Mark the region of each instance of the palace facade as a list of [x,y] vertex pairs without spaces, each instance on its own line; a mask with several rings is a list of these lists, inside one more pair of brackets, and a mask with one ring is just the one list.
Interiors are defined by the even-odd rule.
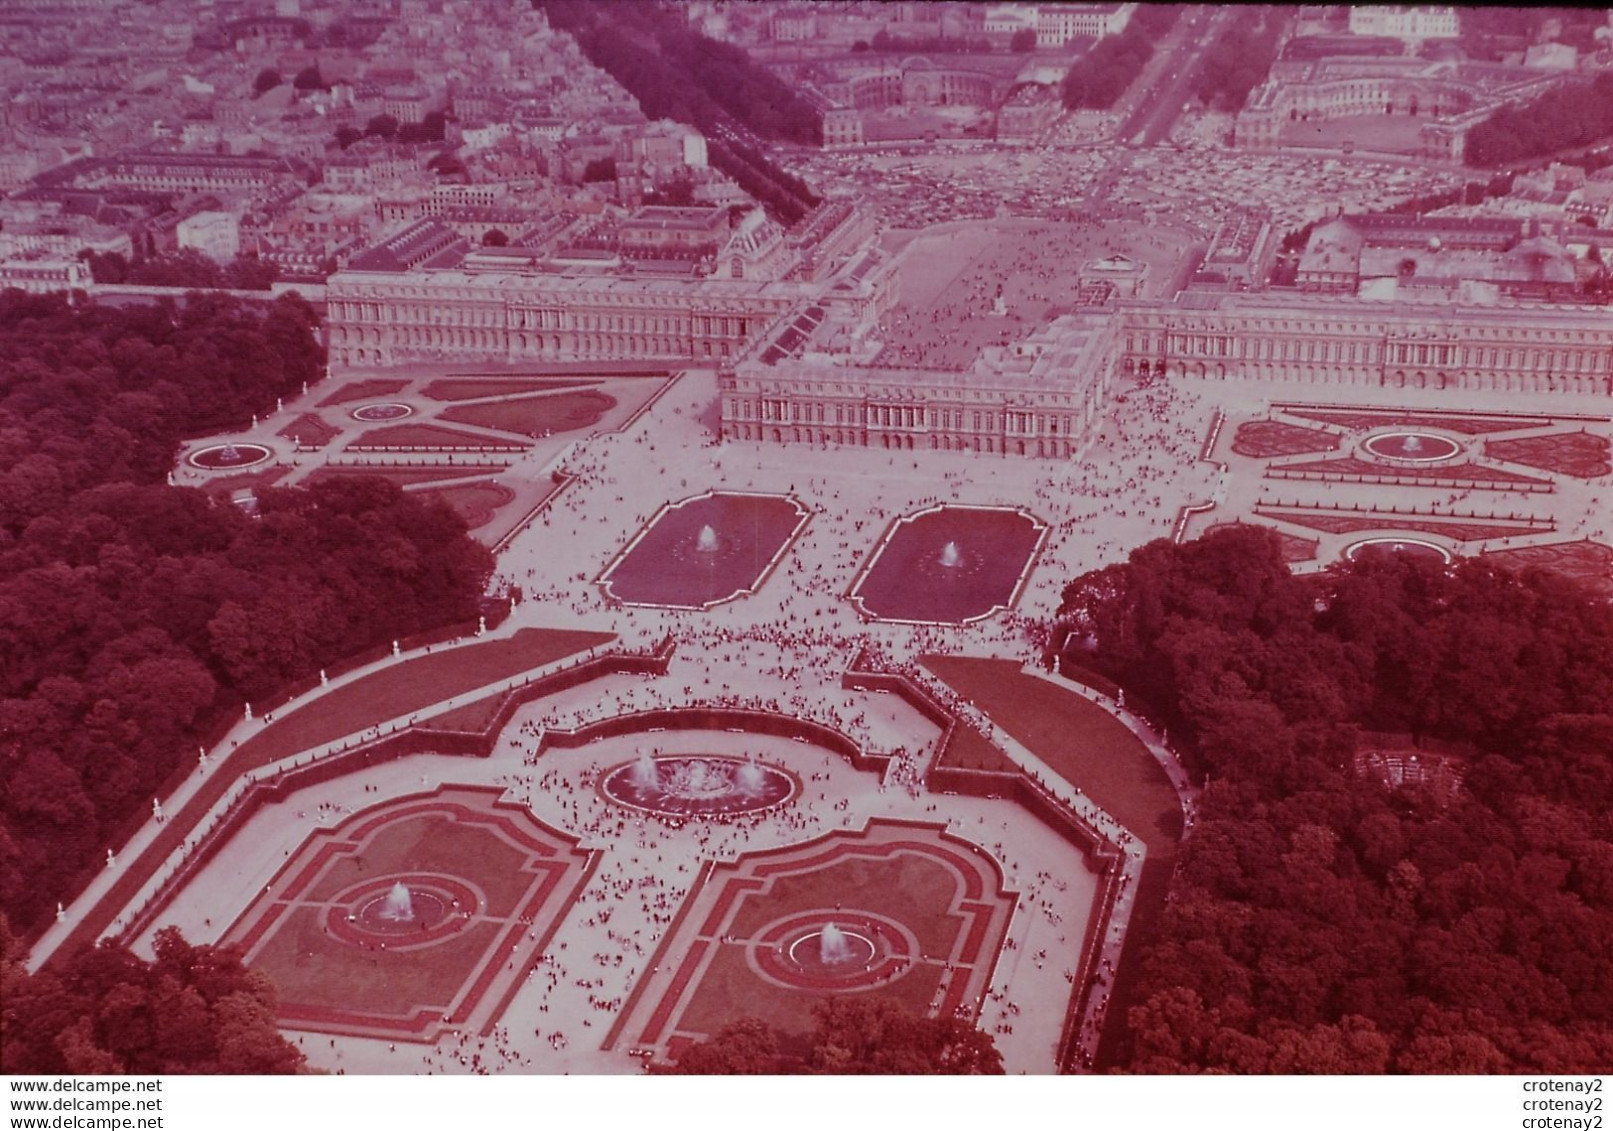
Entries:
[[659,359],[718,368],[722,435],[767,443],[841,444],[892,450],[958,450],[1064,459],[1079,451],[1094,427],[1115,377],[1194,380],[1236,379],[1324,385],[1587,394],[1613,400],[1613,321],[1605,307],[1505,301],[1480,286],[1456,299],[1387,293],[1379,297],[1270,291],[1187,291],[1171,299],[1115,298],[1069,312],[1010,345],[988,347],[961,371],[877,365],[899,278],[894,262],[870,248],[822,282],[677,279],[432,270],[341,273],[327,286],[332,366],[369,369],[410,362],[501,363],[547,360]]
[[1241,379],[1331,385],[1601,394],[1613,399],[1613,323],[1604,308],[1534,305],[1499,306],[1411,305],[1350,297],[1190,292],[1175,302],[1132,300],[1061,317],[1013,347],[987,349],[970,369],[957,372],[866,365],[807,351],[797,358],[768,345],[719,370],[722,434],[728,438],[776,443],[840,444],[893,450],[952,450],[1067,459],[1090,437],[1116,374],[1161,379]]
[[1541,304],[1467,305],[1440,301],[1421,303],[1352,297],[1248,292],[1209,294],[1187,293],[1176,303],[1122,303],[1116,313],[1122,324],[1121,373],[1184,378],[1244,378],[1270,381],[1444,389],[1590,393],[1613,397],[1613,320],[1606,307]]
[[1419,120],[1417,150],[1434,158],[1461,160],[1468,130],[1503,105],[1522,105],[1565,81],[1562,74],[1492,63],[1431,61],[1415,57],[1359,57],[1339,56],[1310,60],[1278,60],[1268,79],[1253,91],[1234,121],[1235,144],[1242,148],[1279,148],[1291,123],[1368,116],[1402,116]]
[[722,434],[727,438],[778,443],[838,444],[894,450],[965,451],[1065,459],[1075,454],[1094,427],[1116,370],[1118,321],[1106,313],[1082,313],[1061,317],[1014,346],[988,348],[970,369],[961,372],[849,364],[821,356],[789,357],[772,348],[719,370]]
[[638,279],[627,276],[501,273],[427,270],[411,272],[343,272],[327,282],[331,363],[334,368],[370,368],[431,361],[502,363],[566,359],[657,359],[716,363],[739,354],[745,346],[817,289],[813,284],[712,279]]

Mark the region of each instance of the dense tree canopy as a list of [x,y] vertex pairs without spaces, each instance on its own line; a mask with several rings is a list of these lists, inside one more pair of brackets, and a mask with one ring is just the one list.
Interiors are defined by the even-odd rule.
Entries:
[[159,786],[220,720],[343,657],[411,633],[473,617],[489,559],[450,510],[422,502],[377,479],[333,480],[308,490],[260,490],[260,519],[199,492],[163,484],[181,437],[237,425],[318,377],[323,360],[309,307],[291,295],[255,314],[226,295],[192,295],[184,306],[70,308],[60,296],[38,298],[0,293],[0,674],[0,905],[24,931],[70,893],[125,821],[147,807]]
[[[1084,575],[1065,590],[1066,661],[1117,679],[1152,711],[1209,780],[1158,937],[1145,943],[1138,1005],[1130,1015],[1129,1067],[1145,1071],[1336,1072],[1593,1071],[1613,1059],[1613,850],[1608,847],[1613,796],[1613,609],[1553,573],[1511,573],[1474,558],[1449,568],[1389,557],[1336,567],[1316,578],[1291,577],[1272,535],[1237,527],[1185,545],[1148,544],[1122,564]],[[1364,729],[1444,740],[1465,751],[1462,788],[1399,787],[1355,770],[1353,756]]]
[[1465,149],[1465,161],[1469,166],[1490,167],[1512,164],[1586,146],[1613,136],[1613,74],[1601,73],[1591,83],[1574,82],[1552,90],[1521,108],[1508,104],[1469,131]]
[[[908,55],[913,54],[927,55],[946,54],[990,54],[991,42],[983,36],[952,36],[938,35],[910,36],[892,33],[888,27],[879,29],[865,47],[879,53]],[[1024,53],[1034,49],[1035,34],[1031,31],[1031,46],[1023,48]]]
[[85,256],[96,284],[122,284],[204,290],[208,289],[269,290],[280,275],[278,265],[261,259],[253,252],[244,253],[222,266],[198,251],[187,248],[167,254],[129,260],[117,253],[90,253]]
[[656,4],[604,4],[588,0],[535,0],[556,28],[571,33],[591,62],[607,71],[635,97],[649,118],[667,118],[693,125],[707,135],[711,165],[733,178],[785,223],[794,223],[818,202],[802,182],[784,172],[744,137],[748,132],[757,138],[811,145],[822,144],[821,114],[790,85],[766,68],[753,64],[743,49],[688,31],[681,10]]
[[603,157],[589,161],[585,167],[580,179],[582,183],[612,182],[616,180],[617,174],[617,165],[614,157]]
[[1250,92],[1265,80],[1275,59],[1284,28],[1293,14],[1292,7],[1243,7],[1203,56],[1195,92],[1201,103],[1230,112],[1241,110]]
[[267,976],[245,969],[236,950],[187,944],[174,927],[159,931],[154,944],[155,960],[148,962],[111,942],[79,952],[57,967],[30,976],[23,967],[21,947],[0,915],[0,1072],[15,1074],[285,1074],[300,1071],[304,1056],[282,1038],[275,1023],[275,990]]
[[1110,109],[1152,58],[1156,41],[1170,30],[1182,10],[1179,5],[1141,5],[1121,33],[1100,39],[1086,54],[1075,60],[1067,72],[1062,88],[1063,104],[1069,109]]
[[710,1040],[690,1047],[675,1064],[652,1066],[654,1075],[765,1075],[788,1074],[843,1075],[999,1075],[1003,1072],[1001,1056],[988,1034],[956,1018],[933,1018],[914,1015],[889,1002],[850,997],[828,997],[814,1007],[814,1030],[805,1037],[805,1056],[785,1052],[779,1035],[766,1021],[747,1017],[727,1026]]

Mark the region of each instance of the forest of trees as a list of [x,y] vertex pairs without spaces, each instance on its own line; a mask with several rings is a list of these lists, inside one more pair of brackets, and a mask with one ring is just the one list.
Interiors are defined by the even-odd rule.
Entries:
[[1182,10],[1180,5],[1140,5],[1121,34],[1101,38],[1091,49],[1072,64],[1063,81],[1062,90],[1063,103],[1067,109],[1110,109],[1153,57],[1155,42],[1173,27]]
[[1613,137],[1613,74],[1601,73],[1590,84],[1576,82],[1556,88],[1523,107],[1506,106],[1468,131],[1464,162],[1474,167],[1494,167],[1517,163],[1582,147]]
[[744,130],[761,138],[810,145],[822,144],[821,115],[788,84],[765,68],[752,64],[743,49],[688,31],[680,11],[655,4],[602,4],[594,0],[534,0],[546,13],[553,27],[571,33],[591,62],[607,71],[637,99],[645,114],[653,119],[667,118],[695,126],[708,137],[710,164],[732,177],[784,223],[794,223],[818,202],[802,182],[779,169],[765,154],[736,138]]
[[[1385,555],[1304,578],[1291,576],[1271,532],[1239,526],[1181,546],[1155,541],[1120,564],[1081,576],[1065,589],[1063,663],[1114,679],[1163,726],[1206,785],[1157,938],[1146,940],[1124,1067],[1145,1072],[1565,1072],[1605,1070],[1613,1052],[1613,610],[1568,579],[1542,571],[1508,572],[1476,557],[1449,567]],[[1451,792],[1414,784],[1395,789],[1351,768],[1360,735],[1367,730],[1449,742],[1468,752],[1463,786]]]
[[1265,80],[1276,57],[1284,26],[1294,14],[1294,9],[1285,7],[1244,8],[1240,17],[1229,25],[1204,55],[1194,92],[1201,103],[1216,109],[1234,113],[1242,109],[1251,91]]
[[791,1040],[781,1040],[779,1033],[763,1019],[745,1018],[727,1026],[710,1040],[692,1046],[673,1064],[651,1066],[650,1073],[659,1075],[1003,1075],[1002,1058],[989,1035],[958,1018],[917,1016],[888,1001],[872,1001],[858,997],[826,997],[813,1008],[814,1030]]
[[159,931],[154,941],[155,960],[146,962],[125,948],[109,942],[80,951],[58,966],[30,976],[22,965],[23,949],[0,914],[0,1072],[23,1075],[182,1074],[289,1074],[304,1068],[304,1056],[280,1036],[275,1018],[275,989],[266,975],[245,969],[236,950],[187,944],[174,927]]
[[249,306],[227,296],[192,294],[182,306],[169,302],[140,307],[70,306],[61,295],[37,297],[0,292],[0,905],[20,932],[34,931],[58,900],[65,900],[176,767],[194,762],[198,739],[242,707],[347,656],[396,638],[473,617],[491,560],[452,512],[376,479],[335,479],[304,491],[259,489],[259,519],[197,491],[164,485],[181,438],[240,425],[319,378],[323,365],[312,309],[296,295]]
[[203,290],[214,289],[269,290],[280,274],[279,265],[261,259],[253,252],[244,253],[222,266],[197,250],[186,248],[171,253],[130,259],[118,253],[88,253],[83,255],[97,284],[123,284]]
[[[868,46],[874,53],[907,55],[960,54],[989,54],[992,50],[991,42],[983,36],[962,37],[930,36],[909,36],[893,33],[887,28],[881,28],[870,40]],[[1035,47],[1035,32],[1031,29],[1029,46],[1012,49],[1021,53],[1029,53]]]

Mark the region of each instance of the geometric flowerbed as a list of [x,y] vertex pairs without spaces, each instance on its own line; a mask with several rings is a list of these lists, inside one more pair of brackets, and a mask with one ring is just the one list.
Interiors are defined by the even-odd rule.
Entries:
[[[1288,563],[1292,563],[1315,560],[1318,555],[1319,541],[1315,539],[1306,539],[1281,531],[1274,531],[1279,538],[1283,560]],[[1243,525],[1237,522],[1216,524],[1204,530],[1206,534]],[[1261,525],[1261,529],[1269,529]]]
[[318,415],[311,413],[304,413],[288,425],[280,430],[278,435],[291,440],[305,448],[315,448],[324,446],[341,434],[341,429],[331,425]]
[[474,450],[518,450],[529,446],[512,436],[491,437],[427,423],[399,425],[375,429],[361,434],[346,447],[348,451],[437,449],[446,448],[464,448]]
[[553,378],[549,379],[538,378],[525,380],[513,380],[509,378],[444,378],[432,382],[421,389],[421,395],[437,401],[462,401],[598,386],[599,380]]
[[1340,437],[1318,429],[1302,427],[1273,420],[1251,420],[1240,424],[1235,433],[1233,452],[1253,458],[1270,458],[1314,452],[1336,450],[1340,444]]
[[1610,442],[1606,437],[1586,432],[1554,433],[1539,436],[1489,441],[1485,444],[1485,455],[1490,458],[1523,464],[1580,478],[1592,478],[1613,473],[1613,463],[1609,462]]
[[[503,1011],[592,873],[597,854],[577,849],[575,839],[541,824],[526,808],[499,802],[502,789],[442,787],[434,792],[397,799],[356,813],[334,829],[315,831],[223,937],[245,949],[247,963],[268,973],[279,987],[278,1022],[287,1028],[429,1043],[448,1027],[486,1033]],[[387,914],[387,899],[401,885],[410,894],[406,914]]]
[[1531,526],[1484,522],[1473,523],[1442,521],[1436,516],[1424,517],[1384,512],[1359,512],[1352,514],[1306,511],[1282,511],[1259,507],[1255,513],[1261,516],[1334,534],[1362,531],[1418,531],[1465,541],[1481,540],[1546,533],[1552,529],[1551,525]]
[[1315,409],[1292,405],[1273,405],[1286,415],[1317,421],[1356,431],[1361,431],[1388,426],[1437,428],[1470,435],[1543,427],[1553,423],[1547,418],[1430,413],[1424,414],[1389,411]]
[[[975,1017],[991,979],[1017,896],[1003,889],[1003,875],[991,856],[935,824],[875,818],[861,832],[839,831],[807,843],[746,855],[731,864],[708,866],[699,878],[606,1041],[675,1058],[688,1043],[703,1040],[741,1017],[765,1017],[787,1046],[812,1028],[811,1006],[828,994],[855,994],[888,1000],[915,1014]],[[835,938],[833,960],[825,959],[825,935]]]
[[511,488],[495,482],[480,482],[456,486],[450,486],[422,491],[420,495],[430,498],[437,498],[448,504],[465,522],[467,529],[474,530],[490,522],[499,508],[513,501],[516,495]]
[[509,398],[492,402],[457,405],[438,412],[438,419],[536,437],[588,427],[598,422],[617,402],[615,398],[592,389],[550,395]]
[[1488,551],[1484,558],[1508,569],[1541,568],[1577,579],[1593,591],[1605,597],[1613,596],[1613,547],[1589,540]]
[[1264,476],[1273,479],[1324,479],[1336,477],[1357,481],[1406,483],[1421,480],[1436,481],[1442,484],[1462,484],[1476,487],[1497,486],[1504,489],[1527,486],[1549,488],[1549,481],[1536,477],[1472,463],[1448,464],[1430,467],[1380,464],[1353,457],[1340,457],[1268,466]]
[[371,379],[351,382],[337,386],[318,403],[318,407],[328,407],[368,399],[393,395],[408,386],[410,382],[406,379]]

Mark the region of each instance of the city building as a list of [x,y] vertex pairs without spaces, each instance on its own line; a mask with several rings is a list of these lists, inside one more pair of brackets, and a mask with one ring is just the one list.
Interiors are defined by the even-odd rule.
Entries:
[[1386,138],[1382,145],[1441,159],[1460,160],[1468,131],[1503,105],[1522,105],[1546,93],[1564,79],[1560,73],[1503,64],[1428,60],[1416,57],[1330,56],[1316,59],[1283,59],[1274,64],[1267,80],[1254,90],[1233,123],[1236,146],[1263,150],[1282,146],[1294,124],[1357,117],[1416,119],[1415,141],[1407,145]]
[[221,211],[201,211],[181,220],[176,227],[177,247],[193,249],[217,262],[228,262],[234,259],[240,251],[240,222],[237,214]]
[[[1117,340],[1114,318],[1084,313],[1063,316],[1016,345],[986,349],[974,365],[964,373],[838,363],[810,356],[796,358],[776,342],[738,364],[719,369],[722,434],[729,438],[777,443],[838,444],[894,450],[966,451],[1047,458],[1068,458],[1077,453],[1095,423],[1116,370]],[[786,326],[778,337],[803,333],[802,324],[824,311],[814,304]]]
[[1137,7],[1137,3],[1115,3],[1099,4],[1077,3],[1050,3],[1039,6],[1036,23],[1037,46],[1041,48],[1058,48],[1080,37],[1102,38],[1123,31]]
[[1343,295],[1292,295],[1273,292],[1189,293],[1175,303],[1120,303],[1116,316],[1122,321],[1121,372],[1180,378],[1249,378],[1274,382],[1435,389],[1598,393],[1613,397],[1613,322],[1602,307],[1514,302],[1483,304],[1397,294],[1393,302]]
[[1415,43],[1428,39],[1455,38],[1460,35],[1460,19],[1454,7],[1427,7],[1392,5],[1358,5],[1349,7],[1349,29],[1353,35],[1396,38]]
[[1466,283],[1493,286],[1498,294],[1519,298],[1572,300],[1576,294],[1575,257],[1554,232],[1544,232],[1539,220],[1469,219],[1392,215],[1339,216],[1314,228],[1300,259],[1295,283],[1306,292],[1356,294],[1375,280],[1394,279],[1401,298],[1414,292],[1459,294]]
[[377,271],[350,269],[332,276],[327,285],[332,368],[372,368],[419,361],[515,362],[543,359],[660,359],[713,362],[736,355],[809,293],[809,285],[784,282],[757,283],[727,279],[636,279],[584,272],[472,272],[459,270]]

